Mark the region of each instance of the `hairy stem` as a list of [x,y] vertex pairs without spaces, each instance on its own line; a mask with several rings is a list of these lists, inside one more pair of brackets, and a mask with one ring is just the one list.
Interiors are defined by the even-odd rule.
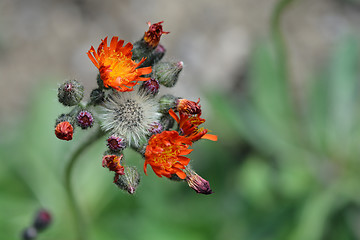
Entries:
[[77,240],[86,240],[87,236],[86,223],[81,211],[80,207],[75,197],[73,186],[71,183],[71,177],[74,166],[79,157],[91,144],[95,142],[105,134],[100,128],[95,132],[77,147],[77,149],[72,153],[65,169],[65,188],[67,193],[70,206],[72,213],[73,213],[76,226],[77,236]]

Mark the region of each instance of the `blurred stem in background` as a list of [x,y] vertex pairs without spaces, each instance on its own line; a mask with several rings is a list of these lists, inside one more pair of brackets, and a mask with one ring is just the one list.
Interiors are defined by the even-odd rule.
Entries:
[[88,235],[87,230],[87,224],[78,202],[77,201],[74,190],[74,185],[71,180],[72,180],[72,173],[76,162],[84,151],[103,136],[106,134],[99,127],[92,135],[87,138],[83,142],[78,145],[76,149],[72,154],[69,159],[65,169],[65,188],[68,196],[70,207],[72,211],[74,217],[74,221],[76,225],[77,235],[78,233],[77,240],[86,240]]

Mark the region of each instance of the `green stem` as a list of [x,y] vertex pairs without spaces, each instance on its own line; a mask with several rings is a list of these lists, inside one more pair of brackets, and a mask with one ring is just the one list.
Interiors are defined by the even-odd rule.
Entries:
[[282,32],[281,26],[281,22],[284,12],[289,5],[289,4],[293,2],[295,0],[279,0],[279,1],[276,5],[271,18],[271,29],[272,35],[274,42],[275,48],[277,53],[279,66],[281,67],[281,71],[282,77],[286,77],[283,79],[288,79],[288,75],[287,56],[287,51],[286,46],[285,39]]
[[80,207],[76,200],[73,187],[71,183],[71,177],[74,166],[79,157],[89,146],[100,138],[106,134],[100,129],[95,132],[77,147],[77,148],[72,154],[65,169],[65,188],[68,195],[69,203],[72,211],[74,215],[75,225],[76,223],[77,239],[80,240],[86,240],[87,236],[86,223],[81,211]]

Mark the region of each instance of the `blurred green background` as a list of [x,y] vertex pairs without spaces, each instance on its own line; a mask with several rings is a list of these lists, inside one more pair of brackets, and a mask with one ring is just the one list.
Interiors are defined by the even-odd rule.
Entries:
[[[295,30],[313,28],[313,23],[301,18],[301,12],[306,16],[314,1],[286,0],[265,2],[258,0],[252,4],[248,1],[225,1],[222,10],[237,7],[234,11],[249,7],[253,15],[255,5],[260,8],[261,32],[249,38],[251,44],[242,44],[239,38],[230,39],[232,49],[216,52],[214,61],[224,58],[236,47],[247,48],[248,54],[232,56],[240,61],[232,71],[213,74],[224,77],[207,83],[208,75],[204,74],[211,66],[199,63],[194,68],[197,52],[203,53],[208,45],[182,45],[178,43],[192,38],[186,34],[197,33],[194,38],[201,38],[201,27],[195,27],[189,33],[174,23],[175,19],[187,16],[171,16],[170,11],[164,14],[164,29],[171,32],[175,39],[169,41],[168,55],[172,58],[183,57],[190,63],[180,76],[179,85],[184,85],[171,92],[176,95],[191,94],[188,98],[194,100],[200,96],[208,128],[220,138],[218,142],[202,140],[195,144],[191,154],[192,164],[199,174],[210,182],[214,194],[205,196],[197,194],[184,183],[172,182],[164,178],[158,178],[149,170],[149,176],[142,175],[141,184],[135,195],[130,195],[117,189],[112,182],[112,174],[100,166],[105,144],[104,139],[92,146],[77,162],[72,180],[78,200],[89,224],[89,239],[218,239],[275,240],[360,239],[360,173],[360,77],[359,32],[354,26],[358,21],[360,6],[358,1],[316,1],[329,11],[316,13],[332,20],[319,30],[331,32],[331,43],[324,41],[325,48],[317,52],[318,42],[308,49],[292,39],[296,36],[316,42],[310,32]],[[54,120],[60,113],[68,111],[56,101],[56,87],[69,75],[76,75],[76,68],[61,70],[43,65],[44,72],[35,80],[17,82],[16,71],[5,73],[4,69],[12,58],[11,51],[16,51],[16,44],[8,49],[5,24],[0,25],[1,82],[5,87],[9,76],[15,86],[11,95],[18,95],[23,104],[4,103],[9,89],[2,87],[2,116],[0,130],[0,239],[18,239],[22,230],[30,224],[37,209],[44,207],[53,214],[53,225],[37,239],[75,239],[75,228],[63,183],[64,166],[79,142],[87,136],[87,132],[77,129],[74,140],[69,142],[60,141],[54,135]],[[90,63],[83,53],[90,46],[86,40],[74,55],[79,62],[89,62],[86,66],[74,64],[84,71],[81,81],[88,87],[88,93],[95,84],[95,70],[91,72]],[[139,29],[136,34],[140,36],[147,26],[140,25],[146,20],[152,20],[158,10],[150,9],[141,24],[133,18],[126,25]],[[142,173],[143,159],[129,150],[126,156]],[[81,3],[86,14],[95,1],[66,1],[63,6]],[[203,12],[188,14],[206,25],[210,18]],[[216,28],[205,37],[218,37],[223,33]],[[131,9],[141,10],[142,2],[135,0]],[[11,4],[5,1],[2,6],[13,6],[24,4],[21,0]],[[210,12],[219,5],[210,0],[208,8]],[[205,2],[199,1],[194,5],[199,12]],[[286,19],[293,20],[294,29],[289,30]],[[23,71],[19,77],[32,71],[20,67]],[[129,1],[121,1],[124,7],[131,5]],[[255,29],[250,24],[238,28]],[[28,93],[19,95],[25,85]],[[50,65],[59,64],[55,57]],[[116,3],[105,1],[108,7]],[[62,49],[69,47],[63,42]],[[307,57],[298,57],[301,52]],[[297,15],[302,21],[295,21]],[[104,16],[104,23],[110,20]],[[98,40],[90,43],[96,45]]]

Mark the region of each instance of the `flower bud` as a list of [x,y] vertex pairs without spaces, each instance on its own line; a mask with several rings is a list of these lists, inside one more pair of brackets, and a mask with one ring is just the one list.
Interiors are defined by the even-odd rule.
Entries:
[[183,62],[179,61],[181,62],[160,62],[155,65],[154,64],[152,76],[159,81],[160,84],[167,87],[173,87],[176,83],[178,79],[179,75],[183,68]]
[[75,80],[68,80],[58,87],[58,98],[59,102],[66,106],[73,106],[77,104],[82,100],[84,93],[84,88],[80,83]]
[[177,109],[180,113],[181,112],[185,114],[192,115],[198,114],[201,115],[201,105],[199,105],[200,99],[200,97],[197,102],[186,100],[188,99],[178,99],[177,102]]
[[57,124],[55,128],[55,134],[59,139],[68,141],[72,140],[73,136],[74,128],[72,124],[70,122],[66,121],[62,121]]
[[151,124],[149,131],[152,134],[158,134],[162,132],[163,131],[163,127],[161,123],[159,122],[155,122]]
[[155,79],[151,78],[148,80],[143,82],[143,83],[140,88],[140,91],[145,93],[146,95],[150,95],[154,96],[158,94],[160,86],[158,81]]
[[174,118],[172,118],[169,114],[165,114],[161,117],[160,122],[162,125],[164,130],[167,131],[173,127],[175,122]]
[[152,24],[149,22],[148,21],[149,29],[147,32],[146,31],[143,38],[146,43],[147,43],[149,47],[154,48],[158,45],[159,42],[162,35],[163,34],[167,34],[171,32],[167,32],[163,31],[162,26],[163,21],[153,24]]
[[130,194],[134,194],[140,182],[140,176],[137,170],[136,171],[136,167],[130,166],[131,167],[125,166],[124,169],[124,175],[119,176],[119,177],[115,183],[119,188],[126,191]]
[[125,149],[127,145],[126,142],[127,141],[123,138],[114,136],[110,136],[107,140],[107,145],[111,151],[119,152]]
[[52,220],[51,214],[46,210],[44,209],[40,209],[42,210],[39,210],[35,218],[34,224],[33,225],[36,230],[40,231],[44,230],[51,224]]
[[37,235],[37,230],[33,227],[29,227],[25,229],[22,234],[22,239],[25,240],[31,240],[36,239]]
[[185,167],[187,168],[183,171],[186,173],[186,179],[185,179],[189,186],[190,187],[198,193],[204,194],[207,195],[212,193],[209,182],[201,177],[194,171],[188,166]]
[[92,90],[91,94],[90,95],[90,100],[91,104],[96,105],[97,105],[101,104],[104,100],[105,96],[105,93],[99,88]]
[[119,175],[124,175],[124,168],[121,164],[121,160],[123,159],[123,155],[118,156],[116,155],[105,155],[102,160],[102,166],[109,169],[109,171],[111,171],[115,172],[114,182],[116,182],[118,179]]
[[175,109],[176,108],[178,104],[177,99],[179,99],[174,96],[169,94],[167,94],[163,96],[159,99],[159,111],[162,113],[169,113],[167,112],[171,109]]
[[76,118],[77,120],[77,125],[81,127],[82,129],[86,129],[90,127],[92,127],[94,121],[91,113],[87,111],[80,111],[77,116]]
[[152,66],[160,61],[164,56],[166,52],[166,50],[163,46],[159,44],[146,58],[146,60],[141,64],[141,68],[142,67]]

